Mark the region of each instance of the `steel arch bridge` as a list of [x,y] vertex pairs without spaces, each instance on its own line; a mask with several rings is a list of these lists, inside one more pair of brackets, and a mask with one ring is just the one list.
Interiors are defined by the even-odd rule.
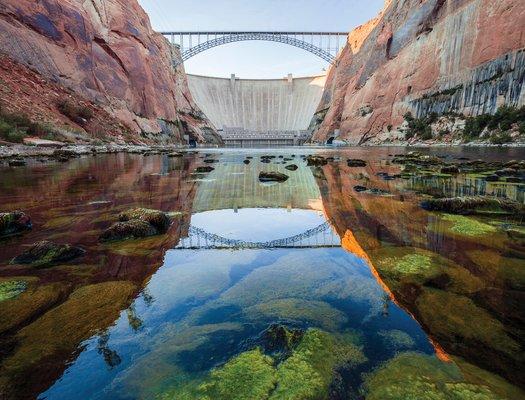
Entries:
[[264,242],[253,242],[235,239],[231,239],[207,232],[203,229],[193,226],[189,226],[188,237],[182,238],[176,249],[270,249],[300,247],[340,247],[340,238],[333,231],[329,223],[326,222],[316,227],[308,230],[300,234],[285,238]]
[[346,43],[346,38],[349,33],[343,32],[233,32],[211,32],[204,31],[200,32],[161,32],[164,36],[168,38],[171,44],[179,47],[181,52],[181,60],[174,60],[175,66],[186,61],[192,57],[200,53],[215,47],[231,43],[246,41],[266,41],[286,44],[292,46],[305,50],[317,56],[331,64],[335,63],[339,51]]

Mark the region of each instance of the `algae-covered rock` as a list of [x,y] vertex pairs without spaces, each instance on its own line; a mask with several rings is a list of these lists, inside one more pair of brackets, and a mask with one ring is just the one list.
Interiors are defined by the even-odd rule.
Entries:
[[365,380],[366,400],[494,400],[504,399],[484,385],[466,382],[459,369],[454,363],[445,363],[435,357],[416,353],[402,353],[391,360],[374,372],[368,375]]
[[273,352],[288,352],[296,347],[303,337],[304,331],[300,329],[295,329],[279,324],[272,324],[261,333],[261,341],[265,351],[272,353]]
[[27,289],[27,283],[23,281],[12,280],[10,281],[0,282],[0,302],[18,297],[22,293]]
[[525,216],[525,205],[511,199],[483,196],[467,196],[461,197],[435,199],[428,199],[421,203],[422,208],[431,211],[440,211],[455,214],[473,214],[487,212],[498,212],[507,213],[517,217],[521,217]]
[[99,239],[100,241],[105,242],[105,241],[122,240],[136,238],[142,238],[152,236],[158,234],[158,232],[152,225],[147,222],[139,220],[131,220],[124,222],[119,222],[114,224],[103,232]]
[[263,400],[268,398],[268,394],[274,387],[276,383],[276,374],[273,364],[272,358],[263,354],[259,348],[251,351],[245,352],[229,361],[223,366],[212,371],[210,375],[210,379],[199,388],[205,395],[204,399],[217,400],[247,400],[258,399]]
[[456,234],[467,236],[482,236],[497,232],[497,228],[491,225],[486,224],[473,218],[459,215],[446,214],[442,216],[442,220],[452,223],[452,226],[450,227],[450,231]]
[[271,400],[287,399],[292,400],[307,400],[328,399],[330,382],[332,382],[335,368],[342,365],[354,367],[367,361],[361,348],[355,344],[355,335],[333,335],[317,329],[309,329],[290,357],[281,363],[277,369],[277,386],[270,396]]
[[18,234],[31,229],[32,227],[31,221],[30,217],[26,214],[20,211],[15,211],[13,212],[6,212],[0,213],[0,237]]
[[119,220],[122,222],[133,220],[139,220],[147,222],[153,226],[157,231],[162,233],[166,232],[170,225],[171,221],[169,216],[165,213],[161,211],[157,210],[142,208],[135,208],[122,212],[119,216]]
[[31,264],[35,266],[47,266],[57,264],[66,263],[75,259],[85,254],[85,250],[84,249],[66,244],[58,244],[48,241],[41,241],[34,244],[24,252],[18,256],[12,259],[11,264]]

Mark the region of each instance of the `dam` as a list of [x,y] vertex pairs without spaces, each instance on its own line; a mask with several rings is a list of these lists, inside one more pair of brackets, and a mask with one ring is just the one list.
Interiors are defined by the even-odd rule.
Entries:
[[309,139],[308,127],[322,96],[326,79],[326,75],[293,78],[291,74],[282,79],[240,79],[234,75],[229,78],[219,78],[187,74],[189,89],[197,104],[215,126],[227,146],[237,147],[289,146],[302,144]]

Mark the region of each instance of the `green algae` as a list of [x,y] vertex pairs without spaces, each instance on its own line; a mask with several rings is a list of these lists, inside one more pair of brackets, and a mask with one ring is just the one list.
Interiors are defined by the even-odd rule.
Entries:
[[222,366],[214,369],[205,377],[190,379],[180,383],[158,396],[161,400],[176,399],[221,400],[282,400],[319,400],[328,399],[328,390],[334,376],[335,368],[341,365],[353,367],[365,362],[366,358],[363,353],[361,347],[356,344],[356,335],[352,332],[336,335],[317,329],[308,329],[289,357],[275,367],[276,360],[265,354],[258,348],[241,353]]
[[422,399],[429,400],[499,400],[503,398],[484,385],[466,382],[459,368],[453,362],[445,363],[432,356],[412,352],[402,353],[389,361],[373,373],[367,374],[364,386],[366,393],[366,400],[418,400]]
[[12,281],[0,282],[0,302],[7,300],[16,298],[27,289],[27,283],[23,281],[13,280]]
[[377,332],[379,335],[388,346],[394,349],[407,349],[411,348],[415,346],[415,342],[413,338],[405,332],[400,330],[394,330],[385,330]]
[[223,367],[216,369],[211,372],[209,381],[200,386],[199,389],[206,394],[205,398],[216,400],[236,400],[267,399],[270,392],[275,386],[276,382],[276,376],[272,358],[263,354],[259,348],[243,353],[226,363]]
[[332,335],[317,329],[308,329],[302,340],[290,357],[281,363],[277,369],[277,379],[278,383],[276,388],[270,397],[271,400],[285,399],[289,400],[328,399],[328,387],[332,381],[335,368],[343,364],[354,367],[367,361],[360,346],[355,344],[355,335],[351,334]]
[[474,237],[487,235],[491,233],[497,232],[497,228],[488,224],[479,221],[473,218],[459,215],[445,214],[442,217],[443,220],[449,222],[453,224],[450,229],[450,231],[461,235]]

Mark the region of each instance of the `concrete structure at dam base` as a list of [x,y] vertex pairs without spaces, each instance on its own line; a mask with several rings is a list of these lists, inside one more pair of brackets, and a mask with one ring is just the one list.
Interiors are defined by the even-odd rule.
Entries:
[[326,79],[326,75],[310,77],[293,78],[291,74],[282,79],[239,79],[233,74],[230,79],[201,76],[188,74],[188,84],[194,100],[214,125],[228,147],[258,147],[302,145],[310,138],[308,128],[322,96]]

